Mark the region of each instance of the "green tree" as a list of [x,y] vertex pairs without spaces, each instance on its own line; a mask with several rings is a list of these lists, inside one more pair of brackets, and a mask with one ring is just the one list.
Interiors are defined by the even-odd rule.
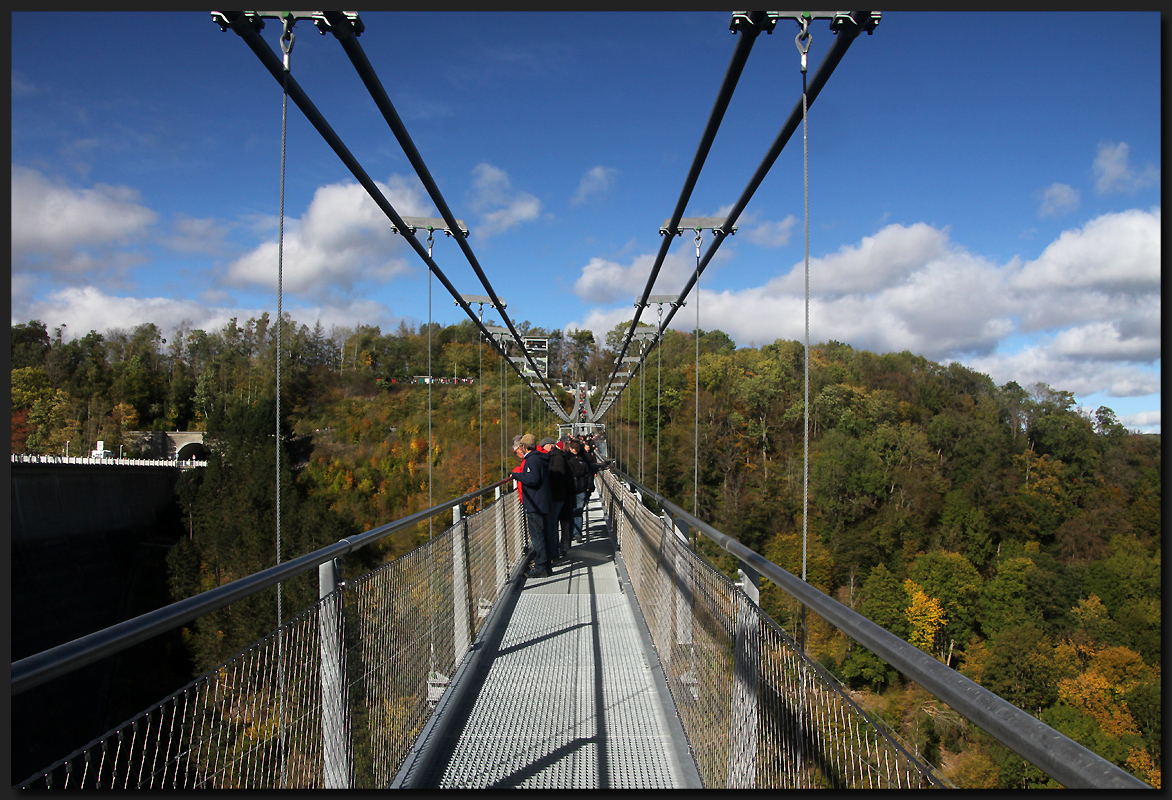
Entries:
[[54,391],[46,371],[40,367],[13,368],[11,372],[11,386],[10,390],[11,406],[13,410],[24,409],[30,409],[40,400],[46,400],[53,397]]
[[885,493],[883,463],[875,451],[867,447],[857,439],[836,429],[827,432],[818,442],[816,454],[811,454],[811,490],[815,500],[835,529],[840,530],[848,523],[856,521],[876,506]]
[[49,337],[44,323],[39,320],[32,320],[26,324],[16,324],[11,327],[11,369],[16,370],[26,368],[43,367],[51,345]]
[[1050,639],[1037,625],[1027,624],[1005,626],[988,639],[988,652],[984,666],[982,683],[986,688],[1034,716],[1057,700],[1058,669],[1054,659],[1054,648]]
[[[910,635],[910,631],[906,612],[911,603],[909,595],[903,583],[883,565],[879,564],[871,572],[863,583],[860,602],[857,610],[861,614],[890,632],[905,639]],[[851,646],[850,651],[842,666],[842,674],[853,687],[866,686],[876,691],[898,680],[898,671],[862,646],[856,644]]]
[[984,586],[981,594],[980,605],[982,612],[980,623],[983,632],[990,638],[1005,630],[1030,625],[1041,627],[1042,615],[1039,609],[1029,604],[1029,576],[1038,569],[1031,559],[1023,557],[1004,558],[998,565],[996,573]]
[[592,330],[579,328],[568,332],[567,336],[569,372],[575,384],[581,382],[585,376],[587,363],[597,347]]
[[941,630],[943,661],[951,667],[954,646],[959,645],[963,648],[976,631],[978,604],[981,597],[983,582],[975,567],[963,556],[958,553],[942,551],[933,551],[919,556],[912,564],[909,572],[911,579],[921,586],[926,593],[940,602],[943,614],[947,619]]

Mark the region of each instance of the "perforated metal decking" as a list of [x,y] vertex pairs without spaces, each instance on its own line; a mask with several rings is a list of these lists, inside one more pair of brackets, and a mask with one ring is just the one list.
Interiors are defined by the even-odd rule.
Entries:
[[427,786],[445,788],[517,787],[534,788],[695,788],[701,784],[640,616],[623,588],[597,497],[588,506],[587,540],[571,547],[571,563],[556,567],[551,578],[527,580],[497,641],[489,641],[473,688],[464,704],[447,710],[461,720],[446,737],[423,782]]

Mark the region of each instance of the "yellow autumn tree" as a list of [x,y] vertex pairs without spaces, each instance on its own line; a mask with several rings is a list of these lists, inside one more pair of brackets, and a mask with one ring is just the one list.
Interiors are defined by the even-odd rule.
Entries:
[[[926,652],[932,653],[937,632],[948,622],[940,602],[928,595],[920,585],[908,578],[904,583],[904,587],[912,601],[906,611],[910,629],[910,640],[912,644]],[[941,657],[939,653],[935,653],[937,658]]]
[[1094,718],[1106,735],[1117,740],[1127,734],[1138,735],[1138,728],[1126,705],[1120,702],[1120,687],[1114,685],[1097,670],[1092,669],[1075,677],[1060,680],[1058,688],[1059,701],[1084,712]]

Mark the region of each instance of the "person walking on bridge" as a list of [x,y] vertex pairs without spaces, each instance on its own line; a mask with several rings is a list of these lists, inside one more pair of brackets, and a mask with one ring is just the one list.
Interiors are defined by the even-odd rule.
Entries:
[[[575,485],[574,506],[571,517],[571,534],[573,541],[581,542],[583,537],[583,528],[584,512],[590,487],[593,480],[593,472],[583,453],[582,441],[576,437],[571,437],[568,442],[568,448],[567,463],[574,477]],[[568,549],[570,545],[563,530],[563,547]]]
[[552,511],[549,481],[548,461],[546,455],[536,450],[536,440],[532,433],[514,436],[513,445],[514,452],[522,461],[512,472],[517,481],[529,539],[534,553],[534,566],[525,574],[532,578],[547,577],[552,574],[549,551],[546,545],[547,516]]
[[555,438],[542,439],[541,447],[549,458],[550,489],[552,505],[546,542],[552,563],[561,563],[568,559],[569,544],[565,536],[559,536],[559,527],[564,527],[568,533],[575,494],[574,478],[567,463],[566,455]]

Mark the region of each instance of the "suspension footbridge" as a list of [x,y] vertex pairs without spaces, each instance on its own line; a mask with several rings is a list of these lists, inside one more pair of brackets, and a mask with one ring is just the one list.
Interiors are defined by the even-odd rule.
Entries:
[[[648,485],[622,463],[599,476],[581,541],[570,547],[569,560],[544,579],[524,576],[530,553],[519,500],[508,478],[284,562],[280,560],[280,505],[277,509],[277,564],[262,571],[12,663],[12,693],[21,694],[307,572],[318,572],[320,598],[255,643],[83,747],[17,779],[19,787],[68,788],[698,788],[945,788],[950,782],[808,655],[802,643],[760,609],[758,581],[766,579],[1066,787],[1141,788],[1147,785],[712,527]],[[213,12],[213,22],[242,39],[334,151],[495,350],[563,426],[597,426],[655,351],[666,325],[698,285],[700,276],[853,41],[878,26],[879,12],[735,12],[730,23],[738,42],[676,207],[661,227],[662,245],[596,409],[581,394],[572,414],[555,395],[533,349],[527,347],[466,241],[468,231],[449,209],[357,41],[364,28],[354,12],[224,12]],[[754,41],[784,18],[798,21],[803,90],[798,103],[727,216],[685,219],[683,213]],[[340,42],[441,215],[434,220],[402,216],[394,209],[289,72],[293,24],[307,19]],[[353,575],[346,557],[386,536],[451,513],[452,525],[406,555],[370,572]],[[697,268],[679,296],[650,294],[669,248],[686,230],[694,234]],[[435,232],[454,238],[487,294],[461,295],[432,258]],[[805,65],[810,23],[826,19],[836,40],[807,83]],[[700,553],[702,536],[737,560],[742,578],[734,582]],[[265,16],[283,21],[282,60],[259,34]],[[498,309],[506,327],[486,327],[471,304]],[[643,334],[636,330],[643,309],[659,305],[659,325]],[[703,231],[712,232],[711,246],[703,253]]]
[[[756,604],[753,581],[733,582],[691,548],[689,537],[701,533],[738,558],[746,575],[762,576],[778,584],[1067,787],[1145,787],[1140,781],[664,500],[660,514],[649,509],[651,489],[604,472],[588,509],[584,537],[571,548],[569,562],[544,579],[523,576],[528,554],[519,501],[501,483],[13,664],[13,693],[20,693],[302,572],[318,570],[321,600],[255,644],[96,740],[19,782],[20,786],[54,788],[385,788],[462,787],[623,788],[752,787],[926,788],[950,785],[931,764],[863,707]],[[402,528],[451,511],[455,524],[423,546],[377,570],[339,583],[342,557]],[[491,493],[497,498],[475,514],[462,516],[462,505]]]

